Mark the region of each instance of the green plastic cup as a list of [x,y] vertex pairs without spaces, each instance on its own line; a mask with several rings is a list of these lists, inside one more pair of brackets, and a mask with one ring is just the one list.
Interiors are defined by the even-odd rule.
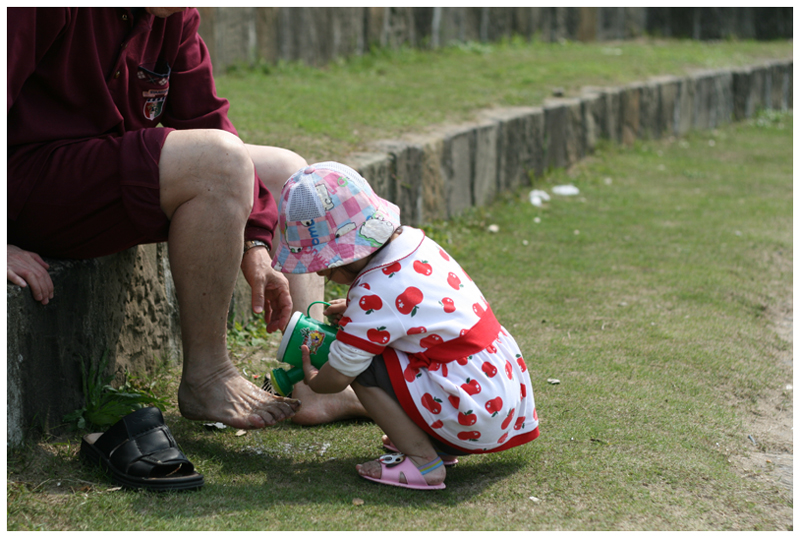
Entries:
[[311,362],[314,367],[318,369],[327,361],[330,346],[335,339],[339,327],[319,322],[309,316],[311,306],[318,303],[330,306],[329,303],[318,301],[310,304],[305,315],[298,311],[293,314],[283,335],[277,354],[277,359],[293,366],[287,370],[280,368],[273,369],[270,375],[273,388],[280,396],[287,396],[292,392],[294,385],[304,379],[301,345],[309,346]]

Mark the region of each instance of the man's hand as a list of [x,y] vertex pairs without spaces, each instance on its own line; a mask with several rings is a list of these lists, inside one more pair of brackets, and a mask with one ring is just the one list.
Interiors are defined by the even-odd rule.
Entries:
[[12,283],[24,288],[30,286],[34,299],[45,305],[53,298],[54,285],[47,271],[49,265],[36,253],[25,251],[13,245],[7,245],[7,280]]
[[264,317],[267,324],[267,332],[271,333],[285,328],[291,318],[292,310],[292,302],[288,282],[284,275],[272,269],[270,255],[265,247],[255,247],[247,250],[244,254],[241,266],[244,275],[252,290],[252,309],[257,314],[264,313]]

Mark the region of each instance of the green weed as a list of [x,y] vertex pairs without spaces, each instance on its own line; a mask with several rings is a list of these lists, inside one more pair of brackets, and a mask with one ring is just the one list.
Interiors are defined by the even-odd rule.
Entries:
[[84,406],[66,415],[62,421],[80,430],[84,430],[93,427],[103,429],[107,428],[132,412],[145,406],[154,405],[163,411],[169,405],[166,401],[156,397],[150,391],[151,387],[143,390],[134,386],[126,371],[126,380],[119,388],[115,388],[110,384],[114,379],[115,375],[103,376],[103,372],[108,368],[108,352],[104,352],[100,361],[96,362],[92,361],[82,372],[82,385],[84,397]]

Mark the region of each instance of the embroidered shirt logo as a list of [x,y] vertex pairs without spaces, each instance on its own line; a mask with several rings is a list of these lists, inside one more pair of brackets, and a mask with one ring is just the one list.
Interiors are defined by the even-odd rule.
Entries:
[[154,120],[162,114],[165,101],[168,93],[168,89],[161,90],[148,90],[143,92],[143,97],[145,97],[145,103],[143,109],[144,116],[149,120]]

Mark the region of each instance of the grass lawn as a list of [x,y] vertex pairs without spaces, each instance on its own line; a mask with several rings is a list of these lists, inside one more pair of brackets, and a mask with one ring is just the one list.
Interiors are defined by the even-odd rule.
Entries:
[[[463,458],[447,475],[445,491],[421,492],[373,484],[358,477],[354,465],[381,455],[379,428],[369,421],[351,421],[310,428],[284,423],[263,431],[212,430],[179,417],[175,401],[179,368],[173,365],[137,381],[173,403],[164,415],[182,449],[207,479],[198,493],[160,494],[119,490],[98,470],[79,464],[80,433],[51,437],[7,453],[7,530],[370,530],[787,530],[793,527],[793,492],[782,483],[775,455],[792,452],[791,436],[792,390],[792,342],[776,329],[792,311],[793,117],[772,112],[750,121],[677,139],[639,143],[627,149],[602,144],[596,153],[569,171],[554,171],[535,183],[539,190],[570,182],[581,190],[578,196],[556,197],[543,208],[530,205],[526,190],[505,195],[490,206],[470,211],[458,219],[427,225],[428,234],[447,247],[479,285],[502,323],[513,333],[526,356],[541,422],[541,438],[507,452]],[[255,322],[229,334],[232,356],[245,377],[262,376],[273,367],[277,336],[267,337]],[[698,51],[736,45],[756,56],[776,46],[775,56],[791,56],[791,44],[698,44]],[[336,157],[367,140],[343,141],[323,133],[319,143]],[[319,77],[338,75],[349,88],[346,64],[321,71]],[[618,62],[614,69],[642,79],[633,62]],[[597,51],[610,47],[632,56],[635,44],[594,45]],[[277,70],[300,84],[305,67]],[[456,64],[484,52],[452,50]],[[511,98],[488,98],[474,106],[516,103]],[[243,89],[253,73],[225,76],[220,88],[238,76]],[[300,129],[297,140],[314,140],[318,133]],[[259,142],[275,135],[243,129]],[[345,113],[338,109],[322,118],[333,123]],[[569,44],[562,49],[588,51],[589,45]],[[535,45],[558,55],[559,45]],[[361,135],[384,129],[377,121]],[[540,80],[538,93],[543,97],[550,90]],[[552,81],[568,89],[579,82]]]
[[231,69],[228,75],[217,77],[217,92],[231,102],[230,116],[245,142],[287,147],[303,155],[310,162],[341,158],[353,152],[367,149],[370,142],[398,136],[405,132],[418,132],[433,124],[454,123],[473,119],[476,110],[498,106],[538,106],[558,88],[568,96],[577,94],[582,86],[616,86],[658,75],[683,75],[698,69],[727,68],[754,64],[763,60],[792,58],[793,42],[644,40],[608,43],[547,43],[516,40],[493,44],[472,43],[448,47],[435,52],[418,50],[380,51],[346,60],[318,69],[292,63],[258,69]]

